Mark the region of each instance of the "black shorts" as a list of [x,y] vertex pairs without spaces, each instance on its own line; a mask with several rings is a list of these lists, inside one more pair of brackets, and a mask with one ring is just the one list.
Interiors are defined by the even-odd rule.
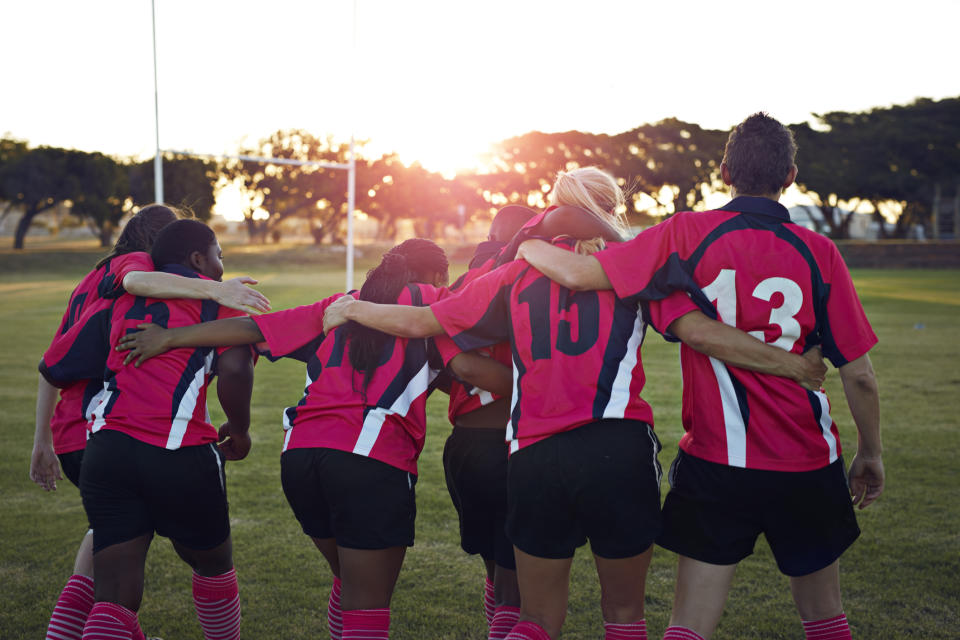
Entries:
[[80,471],[83,459],[84,449],[74,451],[57,455],[63,475],[73,484],[79,488],[80,484]]
[[822,469],[804,472],[783,472],[739,468],[711,462],[689,455],[681,450],[671,466],[669,477],[671,488],[663,505],[664,531],[656,540],[660,546],[696,560],[719,565],[735,564],[752,553],[756,540],[761,532],[765,535],[781,571],[788,576],[804,576],[829,566],[853,543],[860,533],[847,486],[844,464],[842,458]]
[[508,506],[507,535],[520,550],[537,557],[558,559],[572,557],[576,549],[589,539],[593,553],[604,558],[615,559],[631,557],[644,552],[659,534],[661,526],[659,489],[661,470],[656,458],[660,445],[651,427],[645,423],[632,420],[602,420],[548,437],[511,455],[508,467]]
[[304,533],[314,538],[334,538],[338,546],[357,549],[383,549],[399,546],[413,546],[416,510],[415,487],[417,476],[377,460],[348,452],[325,448],[290,449],[281,455],[281,478],[284,493]]
[[80,478],[81,495],[94,535],[94,551],[155,532],[191,549],[203,550],[215,548],[229,538],[230,528],[222,453],[213,444],[189,446],[171,450],[147,444],[118,431],[102,430],[91,435],[87,442]]
[[448,491],[458,514],[462,549],[469,554],[479,554],[486,560],[508,569],[516,569],[512,544],[506,535],[508,446],[505,441],[505,429],[455,427],[445,443],[443,454],[443,464]]

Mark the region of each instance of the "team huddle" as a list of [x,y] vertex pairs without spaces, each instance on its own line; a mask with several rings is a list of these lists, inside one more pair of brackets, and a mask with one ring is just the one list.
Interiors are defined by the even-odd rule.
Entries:
[[[224,461],[244,459],[250,448],[250,401],[257,359],[295,358],[307,364],[301,401],[283,411],[282,488],[295,517],[329,565],[333,581],[326,612],[331,639],[389,638],[391,597],[415,529],[417,464],[426,436],[426,399],[436,388],[448,393],[451,431],[442,455],[447,487],[457,512],[463,551],[481,556],[486,574],[482,597],[490,640],[558,639],[565,618],[574,550],[589,541],[600,584],[606,640],[646,639],[645,584],[654,544],[679,554],[675,598],[664,640],[709,638],[719,623],[736,567],[763,533],[790,586],[807,639],[851,638],[840,595],[838,559],[860,534],[853,509],[876,501],[884,487],[877,388],[868,353],[876,341],[839,252],[830,240],[793,224],[778,198],[797,176],[791,132],[766,114],[754,114],[730,133],[720,171],[734,198],[717,211],[679,213],[627,241],[623,191],[612,175],[592,166],[559,173],[543,213],[512,205],[500,210],[462,277],[448,287],[448,257],[429,239],[409,239],[386,252],[360,289],[275,313],[247,277],[222,282],[221,248],[212,229],[159,203],[143,208],[128,222],[115,248],[74,290],[59,329],[41,361],[32,478],[49,490],[62,472],[79,487],[90,526],[48,625],[48,640],[143,639],[139,621],[146,557],[154,534],[164,535],[193,570],[193,599],[205,640],[238,639],[242,612],[232,554]],[[670,489],[661,507],[659,450],[651,406],[644,400],[641,348],[648,326],[681,346],[683,436],[669,472]],[[823,383],[826,358],[838,368],[858,434],[858,451],[846,469]],[[212,378],[227,421],[218,429],[210,423],[205,395]]]

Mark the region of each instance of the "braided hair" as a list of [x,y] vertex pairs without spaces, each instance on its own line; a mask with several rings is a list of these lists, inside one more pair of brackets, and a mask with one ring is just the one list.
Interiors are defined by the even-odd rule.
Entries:
[[134,252],[149,252],[160,232],[165,226],[181,217],[181,212],[174,208],[164,204],[152,204],[143,208],[133,216],[126,224],[110,253],[105,256],[97,263],[96,268],[100,268],[114,257]]
[[[359,293],[359,299],[379,303],[394,304],[405,286],[410,282],[431,283],[436,273],[445,276],[448,272],[448,261],[443,249],[429,240],[414,237],[394,247],[384,254],[379,265],[369,271]],[[364,374],[362,389],[364,393],[381,361],[381,353],[395,340],[393,336],[364,326],[350,320],[344,327],[345,337],[349,339],[348,352],[350,363],[354,370]]]

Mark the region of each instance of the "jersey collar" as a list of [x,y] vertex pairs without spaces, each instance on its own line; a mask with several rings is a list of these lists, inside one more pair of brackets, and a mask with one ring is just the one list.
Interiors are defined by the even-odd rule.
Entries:
[[788,209],[778,202],[769,198],[749,196],[738,196],[722,207],[719,210],[743,213],[756,214],[773,217],[782,222],[789,222],[791,221]]
[[201,274],[180,264],[174,263],[170,263],[164,265],[157,270],[160,271],[185,277],[205,279]]

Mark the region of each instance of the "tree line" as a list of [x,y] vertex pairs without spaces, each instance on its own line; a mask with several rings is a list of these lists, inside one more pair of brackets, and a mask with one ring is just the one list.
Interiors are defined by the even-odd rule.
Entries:
[[[510,203],[541,207],[557,171],[593,164],[612,172],[631,193],[630,217],[638,219],[703,207],[706,196],[723,187],[718,173],[727,133],[671,118],[613,135],[571,131],[559,133],[532,132],[494,144],[485,170],[448,178],[415,164],[407,166],[395,155],[367,158],[359,144],[356,182],[357,208],[377,221],[380,236],[391,240],[401,219],[412,219],[418,236],[436,237],[447,224],[458,227],[472,219],[487,219],[492,211]],[[879,219],[883,208],[897,219],[890,235],[904,238],[911,226],[929,224],[936,185],[952,194],[960,184],[960,97],[940,100],[920,99],[906,105],[874,108],[868,111],[815,114],[811,122],[791,125],[798,143],[799,187],[821,212],[820,231],[838,239],[849,237],[850,211],[868,202]],[[135,205],[153,201],[153,163],[114,159],[103,154],[48,147],[31,148],[23,141],[0,139],[0,221],[15,208],[24,211],[15,231],[14,248],[20,248],[34,216],[66,201],[107,247],[123,216]],[[249,197],[243,210],[250,239],[260,241],[277,233],[285,219],[307,220],[315,242],[341,242],[341,225],[347,214],[347,172],[314,166],[266,165],[234,160],[214,161],[172,156],[164,159],[164,192],[168,203],[188,205],[203,220],[210,216],[216,186],[224,180],[241,184]],[[348,162],[348,145],[301,130],[284,130],[267,137],[241,154],[338,163]],[[267,211],[266,219],[257,219],[256,211]],[[879,224],[881,234],[887,235],[887,225]]]

